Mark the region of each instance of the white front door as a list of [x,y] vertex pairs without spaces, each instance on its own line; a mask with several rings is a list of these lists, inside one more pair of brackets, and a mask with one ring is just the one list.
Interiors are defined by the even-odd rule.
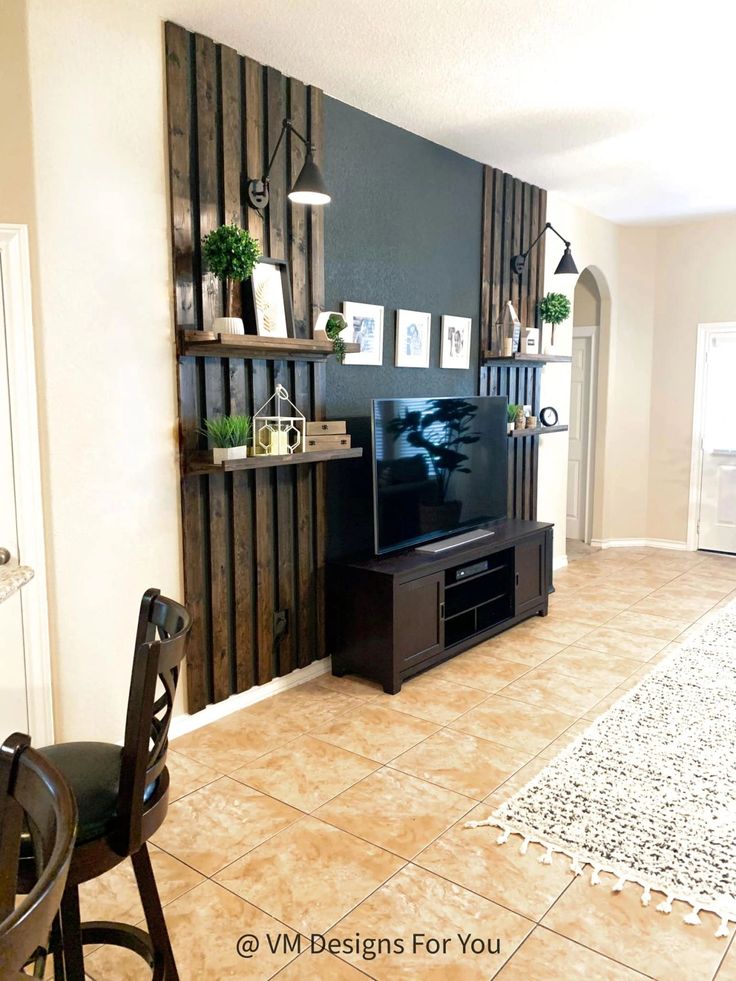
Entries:
[[736,554],[736,422],[733,411],[733,390],[736,379],[736,326],[710,330],[707,337],[703,408],[702,455],[700,498],[698,529],[698,548]]
[[[15,731],[29,732],[28,706],[21,593],[17,592],[0,605],[0,742]],[[18,542],[10,406],[10,396],[5,319],[2,260],[0,258],[0,549],[7,550],[10,556],[8,564],[18,564]],[[0,562],[7,556],[3,550],[0,554]]]
[[567,538],[585,541],[586,535],[588,454],[591,371],[592,338],[588,336],[573,337],[572,358],[567,497]]

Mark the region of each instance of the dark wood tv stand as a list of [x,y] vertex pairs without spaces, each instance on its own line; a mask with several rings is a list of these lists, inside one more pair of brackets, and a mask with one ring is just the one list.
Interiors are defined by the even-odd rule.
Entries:
[[378,681],[389,694],[400,692],[403,681],[534,615],[547,615],[549,593],[552,588],[552,524],[513,519],[497,524],[494,537],[433,556],[412,551],[392,556],[333,562],[328,568],[328,641],[334,675],[353,673]]

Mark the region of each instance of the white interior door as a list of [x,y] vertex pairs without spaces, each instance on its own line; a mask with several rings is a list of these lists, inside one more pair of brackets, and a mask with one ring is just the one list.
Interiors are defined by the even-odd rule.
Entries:
[[736,554],[736,424],[733,411],[733,390],[736,379],[736,327],[710,330],[707,340],[704,384],[701,477],[698,529],[698,548]]
[[567,538],[584,541],[586,537],[587,482],[589,445],[589,426],[592,340],[590,336],[573,337],[572,358],[567,496]]
[[[17,592],[0,605],[0,742],[13,731],[29,732],[28,701],[21,592]],[[18,564],[18,538],[10,407],[10,392],[8,366],[2,261],[0,258],[0,549],[6,549],[10,554],[9,564]]]

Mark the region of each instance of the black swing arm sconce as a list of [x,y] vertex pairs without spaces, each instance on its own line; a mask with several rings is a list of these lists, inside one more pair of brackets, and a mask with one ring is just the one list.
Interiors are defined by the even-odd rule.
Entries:
[[261,178],[253,179],[246,178],[247,199],[250,206],[260,211],[268,205],[270,196],[269,187],[269,175],[284,138],[287,131],[300,140],[307,149],[306,159],[301,171],[288,195],[291,202],[312,205],[323,205],[329,203],[331,199],[326,187],[321,173],[314,159],[316,148],[308,139],[295,129],[291,120],[286,117],[282,123],[282,128],[265,172]]
[[513,256],[511,260],[512,269],[517,275],[522,275],[528,256],[548,230],[554,232],[564,243],[565,249],[556,269],[554,274],[576,274],[577,276],[578,271],[570,250],[571,243],[565,239],[548,221],[545,226],[526,251],[520,254]]

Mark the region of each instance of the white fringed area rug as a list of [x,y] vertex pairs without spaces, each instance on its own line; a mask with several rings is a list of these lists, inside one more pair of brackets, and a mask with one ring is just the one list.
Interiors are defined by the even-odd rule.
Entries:
[[467,827],[492,826],[502,830],[497,842],[504,845],[513,834],[522,837],[520,851],[524,855],[531,841],[547,848],[538,860],[549,865],[556,851],[571,859],[570,871],[579,875],[590,865],[592,885],[600,883],[599,872],[606,871],[618,876],[613,891],[641,886],[643,906],[649,904],[653,889],[665,896],[656,909],[669,914],[674,899],[692,904],[684,922],[699,924],[699,910],[711,911],[722,917],[716,936],[728,937],[728,921],[736,921],[736,605],[733,601],[674,653],[655,667],[639,685],[630,691],[515,795],[497,809],[487,821],[469,823]]

